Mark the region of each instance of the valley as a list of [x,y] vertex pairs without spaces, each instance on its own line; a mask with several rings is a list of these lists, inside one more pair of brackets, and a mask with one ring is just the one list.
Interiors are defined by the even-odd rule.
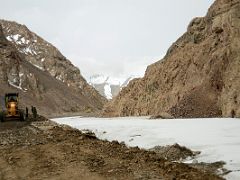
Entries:
[[[29,23],[29,27],[14,20],[0,20],[0,179],[23,179],[76,179],[96,180],[100,179],[133,180],[216,180],[221,179],[240,180],[239,138],[240,114],[240,0],[215,0],[206,12],[205,16],[192,18],[185,31],[168,49],[164,57],[155,61],[149,61],[149,57],[160,57],[160,47],[171,39],[167,34],[177,30],[178,22],[184,22],[171,11],[179,10],[195,12],[193,7],[202,9],[194,3],[205,3],[204,1],[195,2],[191,5],[186,2],[175,1],[177,9],[173,10],[171,5],[170,13],[164,11],[164,19],[158,14],[163,11],[159,1],[155,1],[159,6],[154,7],[151,3],[136,1],[129,1],[115,3],[79,1],[73,1],[79,9],[75,9],[71,3],[52,4],[45,1],[30,3],[19,11],[12,13],[15,5],[7,7],[7,3],[0,7],[11,17],[17,15]],[[53,14],[44,20],[48,26],[41,26],[42,16],[48,13]],[[30,9],[40,17],[31,21]],[[43,33],[42,37],[29,28],[30,26]],[[141,72],[137,72],[146,67],[144,76],[135,76]],[[163,32],[167,32],[161,40],[157,39]],[[173,15],[174,22],[167,22]],[[18,2],[15,6],[20,7],[23,3]],[[59,44],[59,49],[55,47],[52,43]],[[47,36],[52,42],[43,39]],[[58,12],[61,5],[66,5]],[[53,10],[61,14],[55,15]],[[91,76],[84,77],[84,73]],[[185,3],[184,7],[179,6]]]

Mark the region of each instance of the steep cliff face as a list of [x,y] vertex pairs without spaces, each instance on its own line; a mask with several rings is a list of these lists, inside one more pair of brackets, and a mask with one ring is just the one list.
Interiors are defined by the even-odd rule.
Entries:
[[175,42],[169,49],[165,57],[161,60],[149,66],[146,71],[144,78],[131,81],[129,85],[121,91],[119,95],[112,101],[106,105],[104,112],[104,116],[119,116],[142,115],[155,115],[168,114],[176,118],[187,117],[218,117],[216,116],[231,117],[240,116],[240,95],[239,91],[240,85],[240,0],[216,0],[207,13],[206,17],[195,18],[189,25],[186,33]]
[[19,91],[23,99],[22,104],[37,106],[41,113],[48,115],[66,112],[92,112],[101,109],[106,101],[105,98],[98,94],[96,90],[89,85],[81,75],[79,69],[73,66],[70,61],[65,58],[56,48],[35,34],[28,30],[26,26],[12,22],[1,20],[0,25],[1,32],[0,37],[1,41],[0,42],[0,78],[1,84],[0,88],[1,96],[10,91]]

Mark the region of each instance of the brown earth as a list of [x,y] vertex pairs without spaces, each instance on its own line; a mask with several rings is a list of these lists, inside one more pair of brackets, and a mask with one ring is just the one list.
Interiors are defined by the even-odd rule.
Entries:
[[194,152],[187,148],[176,143],[176,144],[169,146],[171,145],[165,146],[156,146],[148,150],[156,152],[159,156],[160,156],[168,160],[173,161],[180,161],[185,159],[189,157],[193,158],[197,155],[201,153],[199,152]]
[[160,117],[164,114],[168,114],[169,117],[178,118],[213,117],[240,117],[240,94],[238,89],[240,89],[240,0],[216,0],[209,10],[206,16],[194,18],[189,25],[186,33],[182,36],[171,46],[163,59],[153,64],[148,67],[143,78],[131,81],[127,87],[122,89],[119,95],[105,106],[103,116],[128,116],[151,115]]
[[0,123],[0,179],[89,179],[172,179],[188,179],[192,180],[197,179],[223,179],[207,171],[194,168],[182,163],[172,162],[160,157],[157,153],[144,150],[137,148],[129,148],[125,145],[116,141],[110,142],[97,139],[93,133],[84,133],[66,126],[61,126],[42,118],[38,121],[16,122],[8,122]]

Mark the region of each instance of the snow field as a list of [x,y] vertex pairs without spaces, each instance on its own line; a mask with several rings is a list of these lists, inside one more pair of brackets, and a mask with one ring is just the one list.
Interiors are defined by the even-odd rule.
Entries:
[[[148,149],[158,145],[164,146],[167,145],[171,145],[175,143],[185,146],[195,151],[201,151],[200,155],[195,158],[200,162],[206,162],[225,161],[226,163],[225,168],[234,171],[224,178],[235,180],[240,179],[240,132],[239,134],[240,126],[240,119],[219,118],[211,119],[176,119],[154,120],[150,120],[146,117],[135,117],[113,118],[93,118],[71,117],[69,118],[63,118],[51,119],[54,121],[61,124],[69,125],[80,130],[90,130],[94,132],[99,139],[106,139],[110,141],[114,140],[123,141],[130,146],[138,146],[142,148]],[[192,160],[186,162],[191,162]]]

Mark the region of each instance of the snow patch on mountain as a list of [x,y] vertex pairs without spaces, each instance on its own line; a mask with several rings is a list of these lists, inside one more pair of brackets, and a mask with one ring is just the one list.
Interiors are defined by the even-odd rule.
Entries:
[[101,84],[105,83],[113,85],[119,85],[124,84],[122,83],[126,80],[123,78],[113,78],[108,76],[102,75],[94,75],[90,77],[89,82],[91,84]]
[[10,82],[12,81],[8,80],[9,85],[13,86],[14,87],[23,91],[24,92],[28,91],[26,90],[28,89],[23,89],[21,86],[21,81],[18,86],[17,84],[16,86],[15,82]]
[[[34,66],[43,71],[44,71],[44,68],[35,64],[33,64]],[[58,79],[58,78],[57,77],[57,79]]]
[[104,86],[104,90],[106,98],[108,99],[112,99],[112,95],[111,86],[108,84]]
[[127,84],[133,79],[137,77],[135,76],[131,76],[127,78],[121,77],[120,78],[112,77],[104,75],[94,75],[89,78],[88,83],[94,87],[96,89],[97,89],[100,94],[104,96],[108,99],[112,99],[114,97],[120,92],[123,87],[127,86]]
[[[22,53],[26,55],[32,56],[36,56],[40,53],[36,43],[37,43],[36,35],[33,35],[33,37],[27,37],[27,35],[23,33],[17,34],[12,34],[8,33],[11,35],[7,35],[6,38],[9,41],[14,44],[15,44],[15,47]],[[34,64],[33,62],[30,63]],[[40,61],[43,62],[45,61]]]

